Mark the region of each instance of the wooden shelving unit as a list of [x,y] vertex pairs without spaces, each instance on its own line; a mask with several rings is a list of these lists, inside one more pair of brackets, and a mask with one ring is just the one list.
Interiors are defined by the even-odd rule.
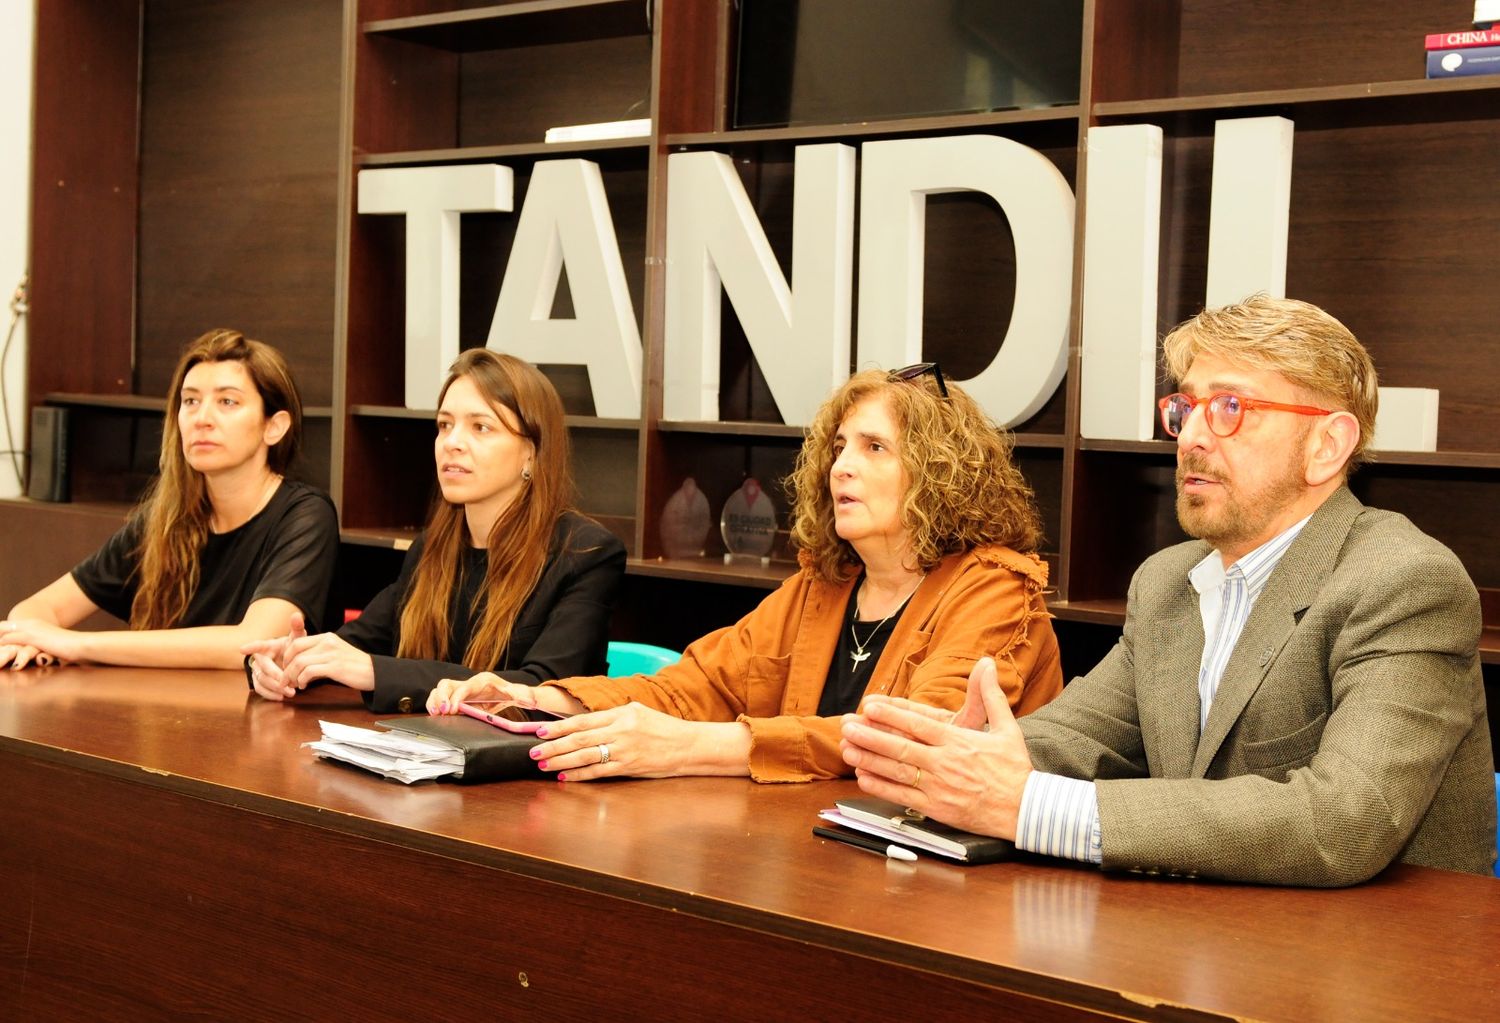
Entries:
[[[679,422],[662,418],[666,192],[670,153],[696,149],[731,153],[777,257],[789,266],[793,161],[797,145],[962,134],[1000,134],[1043,152],[1078,193],[1081,225],[1089,127],[1142,122],[1162,127],[1167,175],[1158,305],[1161,331],[1197,311],[1203,301],[1214,124],[1221,119],[1277,113],[1296,122],[1287,292],[1330,308],[1369,345],[1386,385],[1436,387],[1443,393],[1438,453],[1382,452],[1353,481],[1362,499],[1402,512],[1457,552],[1486,596],[1485,661],[1500,664],[1500,555],[1491,521],[1500,501],[1500,303],[1489,239],[1500,236],[1500,77],[1422,80],[1422,35],[1466,22],[1468,1],[1339,0],[1313,5],[1297,0],[1084,0],[1079,28],[1079,101],[1058,106],[871,120],[855,109],[829,123],[735,130],[731,122],[738,52],[733,0],[540,0],[484,4],[459,0],[323,0],[263,6],[221,1],[195,20],[174,5],[143,0],[85,16],[86,3],[39,6],[30,400],[72,407],[84,438],[104,438],[72,453],[84,480],[132,479],[132,457],[111,425],[160,411],[161,372],[196,328],[227,322],[288,348],[310,404],[310,453],[340,504],[346,541],[358,554],[408,541],[427,511],[432,412],[402,405],[403,237],[398,218],[357,216],[354,185],[360,169],[497,161],[515,169],[518,210],[537,161],[591,159],[601,167],[644,344],[644,414],[640,420],[597,419],[580,373],[548,367],[567,402],[583,508],[628,538],[631,580],[701,608],[717,590],[752,601],[791,569],[724,566],[712,536],[704,559],[662,559],[658,517],[667,497],[692,475],[715,511],[748,474],[776,493],[803,433],[782,423],[730,306],[722,320],[721,423]],[[1017,434],[1017,458],[1036,489],[1045,525],[1059,625],[1119,626],[1129,575],[1143,557],[1180,537],[1173,512],[1173,444],[1087,440],[1078,431],[1081,244],[1074,261],[1073,350],[1065,385]],[[961,381],[991,359],[1010,316],[1015,260],[1004,215],[991,203],[960,194],[928,199],[924,352]],[[470,344],[484,338],[510,248],[515,214],[465,216],[461,327]],[[548,126],[651,117],[650,137],[545,145]],[[188,74],[206,59],[233,62],[233,77]],[[192,152],[200,136],[221,147],[214,160]],[[235,38],[211,31],[235,12]]]

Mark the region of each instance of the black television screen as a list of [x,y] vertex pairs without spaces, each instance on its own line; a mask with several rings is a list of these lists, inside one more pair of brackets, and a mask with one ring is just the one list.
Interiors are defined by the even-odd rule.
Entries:
[[1079,94],[1082,0],[740,0],[734,128],[848,122],[1077,103]]

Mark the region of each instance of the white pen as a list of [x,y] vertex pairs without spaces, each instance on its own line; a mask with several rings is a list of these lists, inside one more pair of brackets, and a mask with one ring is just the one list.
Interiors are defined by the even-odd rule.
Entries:
[[836,841],[883,856],[908,862],[915,862],[918,858],[916,853],[902,846],[887,843],[879,839],[854,832],[850,832],[815,826],[812,830],[814,835]]

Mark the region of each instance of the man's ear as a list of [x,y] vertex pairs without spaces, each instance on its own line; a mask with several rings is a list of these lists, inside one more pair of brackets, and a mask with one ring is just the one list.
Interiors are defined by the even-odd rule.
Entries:
[[264,440],[268,447],[274,447],[287,433],[291,429],[292,421],[290,414],[285,409],[277,412],[266,420],[263,436]]
[[1310,431],[1307,442],[1305,480],[1309,486],[1318,487],[1342,474],[1359,441],[1361,432],[1358,421],[1350,412],[1338,411],[1321,418]]

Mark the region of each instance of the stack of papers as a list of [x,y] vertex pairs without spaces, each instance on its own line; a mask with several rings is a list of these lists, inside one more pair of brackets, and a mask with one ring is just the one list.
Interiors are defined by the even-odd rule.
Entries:
[[344,762],[407,784],[463,773],[466,757],[462,750],[448,743],[408,733],[369,729],[320,720],[322,739],[302,744],[312,748],[319,757]]

